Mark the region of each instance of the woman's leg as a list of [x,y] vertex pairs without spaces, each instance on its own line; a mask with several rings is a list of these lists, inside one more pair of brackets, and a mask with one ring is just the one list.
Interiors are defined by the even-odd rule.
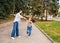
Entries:
[[17,23],[16,32],[16,36],[19,36],[19,32],[18,25],[18,21]]
[[14,22],[13,27],[12,34],[11,32],[11,37],[15,37],[16,26],[16,22]]

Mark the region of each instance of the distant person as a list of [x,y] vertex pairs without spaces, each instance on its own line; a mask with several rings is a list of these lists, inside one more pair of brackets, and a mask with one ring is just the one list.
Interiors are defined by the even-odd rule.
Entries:
[[17,38],[19,35],[19,28],[18,30],[19,23],[21,19],[22,18],[27,19],[25,18],[21,15],[22,11],[23,10],[19,10],[19,11],[15,16],[14,14],[15,18],[13,22],[13,27],[11,35],[12,40],[13,39],[15,39],[15,35]]

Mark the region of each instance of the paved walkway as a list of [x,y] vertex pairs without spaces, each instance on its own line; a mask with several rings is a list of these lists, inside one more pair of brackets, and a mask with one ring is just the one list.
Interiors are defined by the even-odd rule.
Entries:
[[12,28],[13,23],[10,23],[6,25],[5,23],[6,26],[5,27],[1,27],[0,30],[0,43],[53,43],[41,32],[40,32],[38,28],[33,24],[33,29],[32,34],[30,38],[27,37],[26,33],[26,29],[27,23],[26,22],[22,22],[20,23],[19,32],[21,37],[16,37],[13,41],[10,36]]
[[56,17],[52,19],[55,21],[60,21],[60,17]]

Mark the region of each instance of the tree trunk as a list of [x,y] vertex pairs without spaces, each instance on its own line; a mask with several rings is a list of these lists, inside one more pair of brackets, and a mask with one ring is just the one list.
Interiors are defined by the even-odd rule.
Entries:
[[47,9],[46,11],[46,22],[47,20]]
[[15,7],[15,0],[13,0],[13,13],[14,15]]
[[41,21],[43,21],[43,15],[41,18]]

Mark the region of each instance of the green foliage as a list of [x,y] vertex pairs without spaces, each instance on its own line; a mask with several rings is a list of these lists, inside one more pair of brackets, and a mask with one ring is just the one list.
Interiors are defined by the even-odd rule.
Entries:
[[[51,0],[47,3],[48,5],[47,4],[47,9],[50,15],[57,16],[58,14],[58,10],[59,6],[57,2],[57,0]],[[50,4],[48,4],[48,3],[49,3]]]
[[3,18],[4,18],[8,17],[10,13],[11,13],[13,8],[11,7],[13,7],[12,4],[12,0],[8,1],[10,0],[4,0],[6,1],[2,0],[4,1],[0,2],[0,19]]
[[[29,14],[31,9],[31,14],[35,15],[39,15],[40,17],[44,16],[44,9],[46,8],[50,14],[55,15],[57,15],[58,9],[57,11],[58,7],[57,1],[53,0],[47,0],[46,3],[47,6],[45,8],[44,3],[45,5],[44,0],[15,0],[15,2],[14,4],[14,0],[0,0],[0,18],[4,18],[8,17],[10,13],[13,13],[13,9],[15,14],[16,13],[17,13],[19,9],[22,9],[24,13]],[[14,5],[15,5],[15,9],[14,10]],[[30,8],[31,7],[33,8]]]
[[13,14],[13,9],[15,14],[16,13],[17,13],[19,9],[25,10],[27,8],[23,6],[25,5],[26,6],[22,0],[15,0],[15,10],[14,7],[14,0],[1,0],[0,3],[0,19],[7,18],[12,12]]

